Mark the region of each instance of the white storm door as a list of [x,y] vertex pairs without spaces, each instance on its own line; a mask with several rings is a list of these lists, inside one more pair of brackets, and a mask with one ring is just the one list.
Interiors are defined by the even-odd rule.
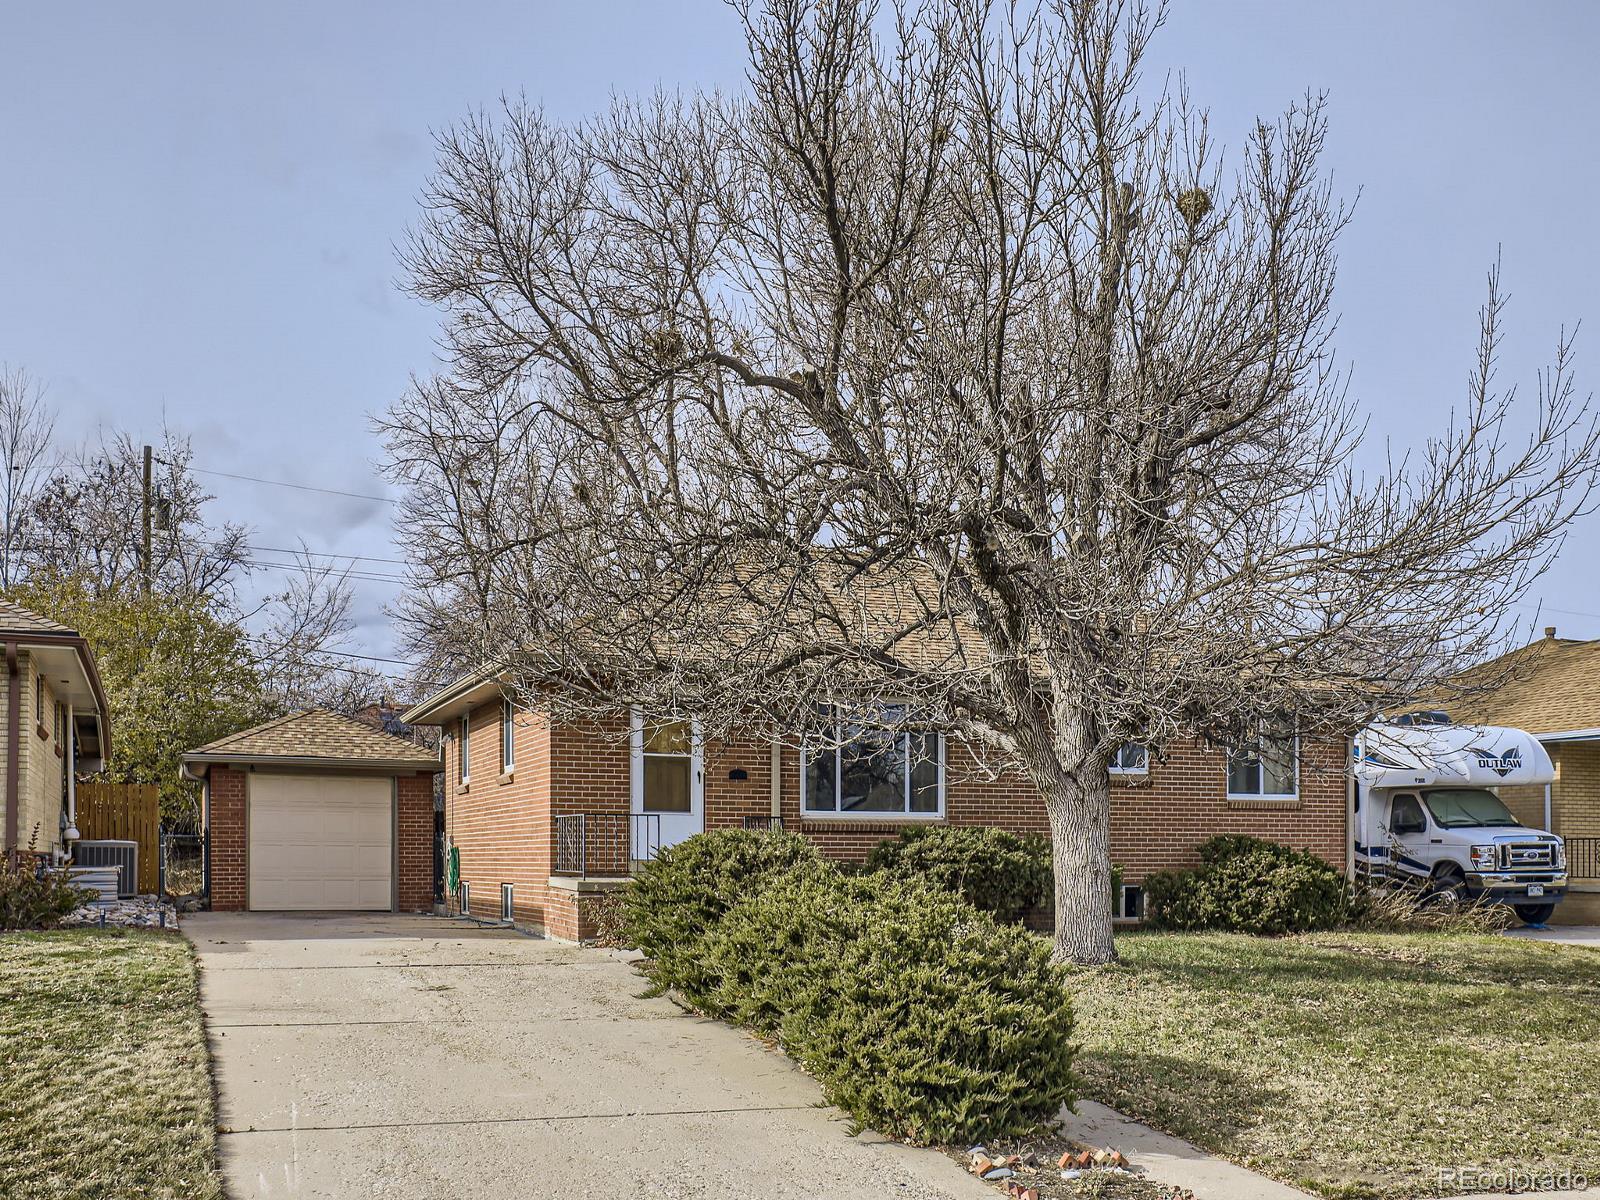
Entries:
[[657,850],[680,842],[704,830],[702,748],[697,725],[687,721],[648,717],[635,708],[631,717],[631,826],[632,857],[637,860],[650,859]]

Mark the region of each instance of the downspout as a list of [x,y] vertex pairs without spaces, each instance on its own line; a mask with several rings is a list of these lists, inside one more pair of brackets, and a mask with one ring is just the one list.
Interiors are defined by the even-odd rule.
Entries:
[[1357,783],[1355,769],[1360,746],[1352,739],[1347,780],[1346,811],[1346,835],[1345,839],[1347,879],[1353,882],[1356,877],[1354,848],[1356,828]]
[[75,719],[73,707],[69,702],[66,706],[66,743],[65,750],[66,762],[67,826],[62,839],[67,842],[73,842],[79,839],[81,835],[76,825],[76,794],[75,790],[77,747]]
[[22,750],[20,730],[20,677],[17,640],[7,638],[5,645],[8,684],[7,715],[7,753],[5,803],[4,850],[9,860],[14,862],[19,848],[18,830],[19,814],[19,761]]
[[770,787],[770,816],[781,819],[782,814],[781,801],[781,783],[782,751],[781,742],[777,739],[773,739],[770,748],[770,765],[769,769]]

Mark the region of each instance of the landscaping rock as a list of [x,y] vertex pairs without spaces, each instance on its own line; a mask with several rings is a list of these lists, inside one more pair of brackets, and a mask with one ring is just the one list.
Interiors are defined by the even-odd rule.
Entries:
[[89,904],[79,908],[62,918],[60,924],[63,928],[100,926],[128,928],[178,928],[178,914],[175,907],[152,896],[140,896]]

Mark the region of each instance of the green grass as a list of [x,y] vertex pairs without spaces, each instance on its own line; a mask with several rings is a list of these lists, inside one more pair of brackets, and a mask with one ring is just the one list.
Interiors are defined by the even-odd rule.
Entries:
[[1438,1169],[1469,1167],[1581,1174],[1600,1181],[1600,953],[1583,948],[1490,936],[1336,933],[1275,940],[1240,936],[1138,933],[1118,939],[1119,965],[1081,972],[1076,988],[1083,1094],[1244,1165],[1330,1197],[1417,1197],[1480,1190],[1440,1182]]
[[213,1104],[192,952],[185,940],[170,934],[76,930],[0,934],[0,1155],[0,1191],[8,1195],[103,1200],[214,1200],[222,1195],[216,1164]]

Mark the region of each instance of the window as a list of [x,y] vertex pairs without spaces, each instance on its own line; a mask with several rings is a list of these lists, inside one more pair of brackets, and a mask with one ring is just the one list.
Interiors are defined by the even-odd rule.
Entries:
[[1120,899],[1120,905],[1116,915],[1119,919],[1130,920],[1142,920],[1143,914],[1142,885],[1122,885]]
[[693,745],[692,728],[688,721],[647,719],[642,722],[642,787],[640,811],[647,813],[690,813],[693,807],[691,784]]
[[842,722],[834,727],[830,745],[810,750],[802,745],[801,762],[803,812],[815,815],[865,816],[887,814],[933,817],[942,816],[944,795],[943,737],[936,732],[894,728],[903,714],[899,709],[888,709],[883,723]]
[[1416,796],[1409,794],[1399,794],[1392,801],[1389,833],[1396,835],[1407,835],[1427,832],[1427,824],[1422,807]]
[[510,883],[501,883],[501,905],[500,918],[502,922],[510,924],[514,922],[514,885]]
[[1230,799],[1293,799],[1297,797],[1297,739],[1264,733],[1255,744],[1230,752],[1227,771],[1227,793]]
[[469,746],[469,715],[463,714],[460,719],[457,739],[458,745],[459,767],[459,779],[461,784],[467,784],[470,779]]
[[510,698],[503,700],[501,719],[501,773],[511,773],[515,769],[514,720],[515,708]]
[[35,682],[35,703],[36,723],[41,730],[44,725],[45,686],[43,676],[36,675]]
[[1148,748],[1142,743],[1130,742],[1122,745],[1112,757],[1110,765],[1111,774],[1143,774],[1147,772]]

